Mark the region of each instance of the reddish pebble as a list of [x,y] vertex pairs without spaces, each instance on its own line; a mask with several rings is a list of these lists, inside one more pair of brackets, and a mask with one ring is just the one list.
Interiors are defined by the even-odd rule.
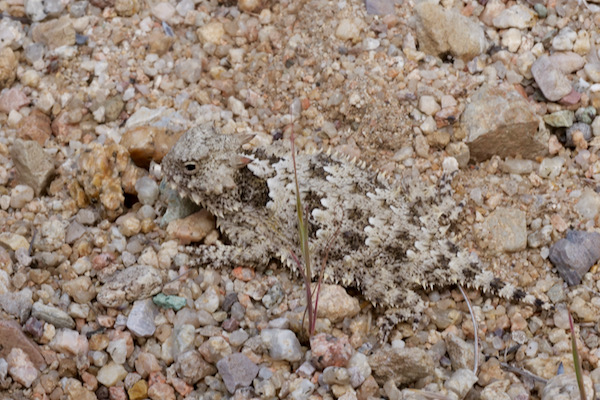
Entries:
[[92,264],[94,269],[99,270],[103,269],[110,265],[111,263],[115,261],[115,257],[113,254],[107,253],[103,253],[96,255],[92,260]]
[[154,355],[146,352],[141,352],[138,356],[135,362],[135,369],[141,376],[145,378],[151,373],[161,370],[160,364]]
[[233,269],[232,274],[235,278],[245,282],[247,282],[255,278],[255,273],[253,269],[244,267],[237,267]]
[[148,397],[153,400],[176,400],[175,392],[172,386],[165,383],[157,383],[150,386],[148,390]]
[[149,378],[148,382],[150,386],[160,383],[166,383],[166,380],[164,376],[161,372],[157,371],[154,371],[149,374]]
[[559,103],[565,105],[573,105],[578,104],[581,99],[581,93],[577,92],[574,88],[569,94],[560,99]]
[[44,113],[38,110],[34,110],[26,117],[21,120],[19,124],[18,135],[21,138],[25,140],[33,140],[42,146],[52,134],[51,123],[51,119]]
[[312,356],[311,362],[316,366],[320,368],[325,368],[331,366],[343,367],[347,364],[352,354],[352,347],[347,336],[336,337],[325,333],[321,333],[312,337],[310,341]]
[[232,332],[238,329],[239,327],[239,323],[236,319],[231,318],[225,319],[222,324],[222,328],[226,331],[228,332]]
[[105,315],[101,315],[97,317],[97,321],[99,325],[106,328],[110,328],[114,325],[115,321],[115,318],[110,316]]
[[11,112],[9,111],[17,110],[26,105],[30,102],[26,94],[22,91],[16,88],[13,88],[7,91],[6,91],[0,95],[0,112],[8,114]]
[[125,389],[122,387],[114,386],[109,388],[109,396],[110,400],[127,400],[128,398],[126,394]]
[[173,378],[172,378],[170,383],[171,383],[174,388],[180,395],[185,397],[186,396],[193,390],[193,387],[189,385],[184,381],[181,379],[175,377]]
[[82,371],[80,375],[84,384],[84,387],[89,390],[94,391],[96,390],[98,386],[98,382],[95,376],[90,373],[86,371]]

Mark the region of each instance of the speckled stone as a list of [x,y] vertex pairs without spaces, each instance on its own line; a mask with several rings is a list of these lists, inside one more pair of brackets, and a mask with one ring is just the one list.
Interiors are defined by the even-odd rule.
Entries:
[[45,190],[53,176],[55,171],[54,164],[51,158],[36,141],[30,141],[16,140],[11,149],[11,155],[19,176],[19,181],[33,188],[37,197]]
[[155,295],[161,290],[162,278],[160,273],[157,269],[144,265],[136,265],[125,269],[115,274],[100,290],[97,296],[98,302],[106,307],[117,307],[121,305],[135,300],[142,299]]
[[257,375],[259,370],[258,366],[245,355],[241,353],[234,353],[218,361],[216,365],[219,373],[223,380],[228,391],[233,394],[238,388],[250,386],[253,380]]

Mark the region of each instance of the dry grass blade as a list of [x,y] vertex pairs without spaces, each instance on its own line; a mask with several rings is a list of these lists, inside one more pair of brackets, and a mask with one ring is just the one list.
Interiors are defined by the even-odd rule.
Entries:
[[472,306],[468,297],[462,286],[458,285],[459,288],[467,304],[471,317],[473,325],[474,333],[474,358],[473,373],[477,376],[478,371],[479,351],[478,349],[479,345],[478,336],[478,326],[475,315],[473,311]]
[[566,311],[568,315],[571,334],[572,354],[573,355],[574,367],[581,400],[586,400],[585,388],[584,386],[582,370],[581,362],[578,351],[573,320],[571,314],[569,310]]
[[502,368],[506,370],[520,375],[531,379],[538,382],[545,384],[549,381],[548,380],[532,373],[533,372],[516,367],[504,362],[501,362],[500,365]]

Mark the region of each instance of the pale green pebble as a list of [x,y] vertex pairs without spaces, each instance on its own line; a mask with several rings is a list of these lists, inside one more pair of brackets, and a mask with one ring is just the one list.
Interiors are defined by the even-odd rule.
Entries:
[[164,295],[162,292],[153,297],[153,302],[158,306],[164,308],[170,308],[176,311],[180,311],[179,310],[186,306],[187,302],[186,298],[181,297],[172,295]]
[[570,127],[574,122],[574,112],[569,110],[561,110],[544,116],[543,118],[546,124],[555,127]]
[[546,7],[542,4],[540,3],[538,3],[534,5],[534,9],[540,18],[546,18],[548,12]]
[[575,112],[575,116],[578,121],[590,125],[596,115],[596,109],[592,106],[589,107],[584,107],[580,108]]

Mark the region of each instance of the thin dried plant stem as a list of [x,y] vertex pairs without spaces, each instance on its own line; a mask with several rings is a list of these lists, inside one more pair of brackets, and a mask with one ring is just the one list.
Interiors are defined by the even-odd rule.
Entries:
[[585,400],[587,399],[584,386],[582,368],[581,362],[578,351],[577,345],[577,341],[575,336],[575,332],[574,323],[571,314],[569,310],[567,310],[567,315],[568,313],[571,334],[572,350],[573,359],[575,372],[581,400]]
[[501,362],[500,364],[502,368],[507,370],[508,371],[519,374],[520,375],[542,383],[545,384],[549,381],[548,380],[532,373],[533,372],[516,367],[504,362]]
[[478,366],[479,359],[479,353],[478,326],[475,315],[473,311],[471,303],[466,293],[461,285],[458,286],[464,298],[469,309],[473,325],[474,331],[474,358],[473,373],[477,376],[479,365]]

